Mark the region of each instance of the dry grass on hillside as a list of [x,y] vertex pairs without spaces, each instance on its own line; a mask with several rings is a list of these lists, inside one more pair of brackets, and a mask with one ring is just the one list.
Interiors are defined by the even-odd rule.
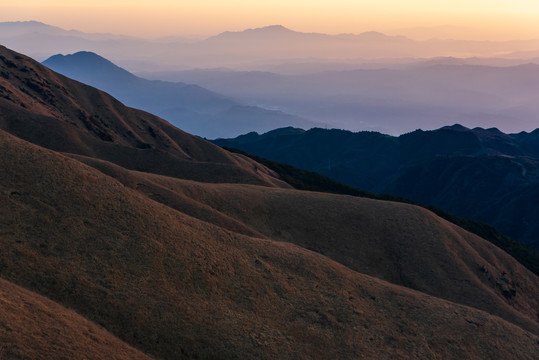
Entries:
[[[539,355],[537,331],[537,278],[500,250],[420,209],[411,206],[275,188],[287,186],[265,167],[239,155],[233,155],[201,139],[182,132],[150,114],[127,108],[106,94],[54,73],[34,61],[0,46],[0,129],[0,153],[0,278],[0,288],[14,289],[9,295],[0,295],[0,319],[11,319],[22,339],[1,350],[28,359],[36,356],[36,346],[42,346],[45,358],[63,358],[66,352],[91,346],[85,329],[94,326],[64,308],[70,308],[132,346],[158,358],[227,359],[488,359],[538,359]],[[103,332],[93,352],[104,352],[96,358],[107,358],[135,351]],[[62,348],[55,332],[69,332],[72,348]],[[457,304],[397,285],[403,285],[488,311]],[[53,311],[58,314],[59,323],[47,322]],[[34,330],[51,329],[51,334],[38,335]],[[214,182],[264,185],[256,186],[210,183]],[[364,272],[398,284],[393,284],[358,272]],[[55,300],[56,305],[33,293]],[[21,138],[53,150],[29,144]],[[32,290],[32,294],[11,284]],[[70,153],[71,158],[54,151]]]
[[206,184],[129,171],[101,161],[76,157],[81,160],[155,200],[197,218],[246,235],[253,235],[296,244],[321,253],[359,272],[371,275],[399,285],[410,287],[432,295],[490,312],[535,333],[539,333],[538,315],[539,303],[539,278],[492,244],[447,222],[428,211],[415,206],[344,196],[226,184]]
[[32,145],[0,132],[0,188],[0,222],[1,230],[0,276],[37,292],[71,308],[101,325],[131,345],[159,358],[325,359],[418,359],[422,358],[467,359],[503,358],[533,359],[537,357],[537,337],[501,319],[478,310],[448,302],[357,273],[325,257],[294,245],[240,235],[188,216],[159,203],[76,161]]
[[200,138],[181,131],[160,118],[145,112],[127,107],[109,95],[96,89],[60,75],[31,59],[0,46],[0,128],[20,138],[53,150],[101,158],[127,168],[206,182],[236,182],[270,186],[291,187],[277,178],[274,172],[244,156],[232,154]]
[[51,359],[66,359],[75,360],[79,359],[144,360],[152,359],[121,341],[110,333],[71,310],[67,309],[48,299],[17,286],[4,280],[0,279],[0,359],[5,360],[23,359],[28,360]]

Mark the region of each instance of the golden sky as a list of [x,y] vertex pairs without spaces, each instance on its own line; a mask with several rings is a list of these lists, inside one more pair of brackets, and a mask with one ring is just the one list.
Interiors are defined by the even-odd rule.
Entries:
[[374,30],[391,33],[395,29],[452,25],[465,28],[460,31],[459,37],[482,38],[498,40],[539,38],[539,1],[535,0],[335,0],[156,0],[149,1],[132,0],[2,0],[0,7],[0,21],[12,21],[35,20],[67,29],[75,29],[87,32],[106,32],[147,37],[175,35],[212,35],[228,30],[237,31],[250,28],[279,24],[297,31],[333,33],[357,33]]

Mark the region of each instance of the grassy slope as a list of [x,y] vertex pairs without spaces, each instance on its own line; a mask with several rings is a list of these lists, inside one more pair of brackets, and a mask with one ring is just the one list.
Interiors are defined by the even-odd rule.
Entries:
[[[412,204],[422,206],[422,205],[411,200],[396,196],[387,194],[375,194],[358,189],[352,187],[338,182],[319,174],[296,168],[290,165],[280,163],[269,160],[235,149],[226,147],[227,150],[247,156],[273,170],[279,174],[280,178],[297,189],[350,195],[374,199],[392,201]],[[539,276],[539,254],[533,250],[503,234],[488,224],[479,221],[461,218],[440,209],[431,206],[423,206],[439,216],[485,239],[506,251],[535,274]]]
[[0,359],[7,360],[23,359],[34,360],[48,358],[80,360],[86,359],[143,360],[152,359],[124,343],[110,333],[71,310],[65,308],[44,297],[31,292],[4,280],[0,279],[0,342]]
[[420,290],[426,293],[485,310],[503,317],[534,331],[538,330],[536,321],[539,300],[534,296],[539,290],[539,279],[502,251],[485,241],[437,217],[430,212],[415,206],[355,197],[272,189],[230,184],[205,184],[126,170],[106,162],[75,156],[80,160],[121,181],[124,185],[134,189],[154,200],[194,217],[249,236],[260,236],[291,243],[319,252],[361,273],[366,273],[391,282]]
[[0,262],[0,275],[74,309],[132,345],[160,358],[297,359],[408,358],[481,359],[494,357],[532,359],[537,355],[537,337],[499,318],[475,309],[458,305],[357,273],[323,256],[293,245],[238,234],[201,221],[165,206],[76,161],[32,145],[0,132],[0,166],[7,171],[0,172],[0,223],[2,227]]
[[179,130],[160,118],[142,111],[126,107],[108,94],[60,75],[29,58],[0,46],[0,128],[25,140],[53,150],[101,158],[131,169],[208,182],[235,182],[274,186],[289,186],[275,178],[271,172],[248,158],[234,155],[202,139]]

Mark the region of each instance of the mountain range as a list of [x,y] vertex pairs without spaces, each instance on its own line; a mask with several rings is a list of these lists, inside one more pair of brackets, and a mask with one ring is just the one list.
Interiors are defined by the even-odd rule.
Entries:
[[278,111],[264,109],[256,106],[248,106],[232,99],[207,90],[199,86],[179,82],[153,81],[141,78],[134,75],[96,54],[89,52],[79,52],[71,55],[55,55],[46,60],[43,64],[61,74],[98,88],[109,93],[127,105],[147,111],[167,119],[170,123],[196,135],[211,138],[221,136],[235,136],[244,132],[248,129],[256,131],[268,131],[273,129],[277,126],[298,126],[311,127],[316,123]]
[[243,135],[233,139],[220,139],[213,141],[220,145],[239,149],[269,159],[285,163],[322,174],[343,183],[375,193],[386,193],[404,197],[428,205],[432,205],[458,215],[487,222],[508,235],[535,249],[539,249],[538,205],[539,193],[539,129],[529,133],[505,134],[496,129],[469,129],[459,125],[455,125],[432,131],[416,131],[396,137],[374,132],[353,132],[341,130],[312,129],[308,131],[291,128],[278,129],[261,135],[254,133]]
[[[264,132],[280,127],[293,126],[307,129],[316,126],[360,131],[367,130],[397,135],[418,129],[435,129],[448,124],[460,123],[468,127],[496,127],[505,132],[533,131],[536,127],[539,108],[534,98],[539,80],[538,56],[532,54],[539,46],[537,41],[494,42],[438,40],[415,41],[401,36],[389,36],[376,32],[334,35],[297,32],[279,25],[234,32],[227,32],[202,40],[146,40],[109,34],[87,34],[73,30],[69,31],[37,22],[0,23],[0,43],[43,60],[53,56],[47,62],[54,70],[109,92],[128,105],[155,113],[187,131],[207,138],[232,137],[251,131]],[[118,67],[94,56],[90,52],[99,54],[145,79],[159,80],[163,83],[129,79],[130,87],[121,85],[125,78]],[[214,93],[210,93],[187,84],[195,84]],[[224,110],[223,101],[231,105]],[[60,58],[59,53],[72,55]]]
[[316,71],[300,74],[280,74],[273,72],[251,71],[235,71],[223,69],[198,69],[175,72],[147,73],[142,76],[154,79],[166,79],[193,83],[251,104],[256,104],[307,118],[332,128],[340,128],[355,131],[369,130],[398,135],[418,129],[435,129],[448,124],[459,123],[468,127],[496,127],[505,132],[533,131],[537,128],[539,108],[534,98],[539,91],[539,65],[532,63],[508,66],[502,63],[477,63],[472,59],[443,58],[405,64],[395,68],[388,64],[379,64],[370,69],[353,69]]
[[493,244],[416,206],[347,196],[294,190],[267,167],[244,156],[231,153],[176,128],[154,115],[127,107],[105,93],[54,72],[27,57],[0,46],[0,202],[5,205],[0,208],[0,318],[10,320],[0,322],[0,356],[7,358],[46,358],[275,359],[440,358],[449,359],[534,359],[539,355],[538,338],[539,278]]
[[297,32],[279,25],[275,25],[235,32],[226,32],[204,39],[196,41],[189,39],[151,40],[107,34],[88,34],[74,30],[69,31],[38,22],[0,22],[0,43],[42,61],[51,56],[60,53],[67,54],[83,51],[96,52],[131,71],[149,71],[178,70],[196,68],[226,67],[235,69],[264,70],[286,63],[362,62],[381,59],[426,58],[445,56],[468,57],[496,57],[511,58],[515,52],[517,57],[529,59],[539,57],[536,52],[539,44],[539,40],[502,41],[503,42],[428,39],[424,41],[417,41],[401,36],[390,36],[377,32],[367,32],[360,34],[340,34],[334,35]]
[[[158,115],[189,132],[207,138],[232,137],[252,131],[261,133],[285,126],[308,128],[323,125],[351,130],[372,130],[393,134],[400,134],[420,128],[427,129],[458,121],[469,127],[495,126],[506,132],[524,129],[531,131],[537,126],[536,115],[539,111],[533,96],[539,89],[539,66],[534,64],[514,66],[494,66],[470,65],[449,59],[433,60],[402,69],[333,71],[302,75],[282,75],[266,72],[242,72],[219,70],[199,70],[145,74],[153,79],[168,79],[169,81],[151,81],[134,75],[94,53],[81,52],[71,55],[56,55],[42,62],[55,71],[108,92],[126,104]],[[414,84],[413,90],[408,86]]]

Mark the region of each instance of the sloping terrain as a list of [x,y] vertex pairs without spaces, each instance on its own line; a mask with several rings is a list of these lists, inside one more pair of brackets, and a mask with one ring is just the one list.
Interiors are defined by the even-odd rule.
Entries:
[[460,216],[483,221],[492,225],[501,231],[535,250],[539,249],[539,224],[537,220],[538,202],[536,197],[539,180],[539,153],[538,142],[539,130],[529,133],[505,134],[495,129],[469,129],[457,125],[432,131],[416,131],[396,137],[373,132],[361,132],[357,133],[341,130],[312,129],[306,132],[295,129],[280,129],[261,135],[249,134],[232,139],[220,139],[213,141],[220,145],[239,149],[266,158],[320,173],[343,183],[376,193],[386,193],[404,197],[426,205],[432,205]]
[[155,200],[197,218],[246,235],[265,236],[274,240],[297,244],[325,255],[358,272],[368,274],[393,283],[415,289],[442,298],[484,310],[513,322],[533,332],[538,332],[539,300],[536,295],[539,290],[539,279],[508,255],[491,244],[439,218],[430,212],[415,206],[343,196],[285,190],[284,191],[229,184],[213,184],[209,185],[148,174],[127,171],[111,164],[85,158],[76,158],[121,181],[124,185],[137,190]]
[[[538,279],[503,251],[422,209],[408,205],[292,190],[261,164],[223,150],[169,126],[160,119],[122,106],[105,94],[57,75],[26,58],[3,48],[2,91],[6,96],[0,102],[0,147],[0,278],[30,291],[57,303],[49,308],[69,308],[119,338],[123,343],[107,337],[97,351],[111,344],[111,357],[130,351],[125,344],[159,359],[417,359],[432,358],[455,359],[534,359],[538,357]],[[0,319],[7,319],[14,306],[22,309],[18,318],[24,318],[24,298],[9,300],[13,306],[0,306]],[[86,332],[71,332],[74,350],[89,345]],[[62,358],[66,350],[54,345],[44,348],[46,358]],[[36,351],[32,344],[17,343],[17,352],[31,358]],[[55,336],[32,334],[27,327],[19,332],[49,344]],[[195,174],[187,171],[189,163],[200,166]],[[103,139],[98,130],[103,129],[113,140]],[[8,341],[4,353],[12,352],[14,345]],[[72,117],[76,110],[92,116]],[[152,145],[140,149],[137,141]],[[39,316],[32,319],[45,327]],[[227,171],[214,171],[221,164]]]
[[70,55],[56,55],[45,60],[43,64],[55,71],[89,85],[94,86],[116,97],[126,105],[147,111],[162,117],[169,121],[174,125],[190,133],[201,136],[211,138],[219,136],[235,136],[248,131],[265,131],[284,126],[312,127],[316,124],[301,118],[278,111],[265,109],[255,106],[250,106],[205,89],[199,86],[180,82],[149,80],[138,77],[119,67],[95,53],[87,52],[80,52]]
[[150,360],[151,358],[127,345],[100,327],[84,318],[73,311],[69,310],[50,300],[22,288],[0,278],[0,358],[4,360],[24,359],[35,360],[46,358],[67,359],[130,359]]
[[[279,177],[298,190],[313,191],[334,194],[348,195],[371,199],[397,202],[416,205],[424,207],[444,219],[492,243],[512,256],[519,262],[535,274],[539,276],[539,253],[502,233],[490,225],[483,222],[467,218],[463,218],[435,207],[422,205],[409,199],[389,194],[377,194],[365,191],[339,182],[317,173],[297,168],[291,165],[273,161],[235,149],[225,147],[227,150],[247,156],[260,163],[266,166],[277,173]],[[528,202],[533,202],[533,196]],[[514,205],[518,206],[518,202]]]
[[240,235],[200,221],[153,201],[95,170],[58,154],[26,143],[2,132],[0,144],[2,166],[0,200],[4,205],[0,214],[2,248],[0,276],[68,306],[101,325],[126,342],[158,358],[328,358],[421,358],[438,356],[447,359],[498,357],[532,359],[537,355],[538,337],[485,312],[441,300],[358,273],[323,256],[290,244]]
[[80,154],[105,159],[131,169],[151,172],[209,182],[244,182],[256,184],[288,186],[276,179],[267,169],[244,157],[233,155],[199,138],[179,130],[163,120],[145,112],[128,108],[107,94],[53,72],[33,60],[0,47],[0,128],[31,142],[58,151]]

